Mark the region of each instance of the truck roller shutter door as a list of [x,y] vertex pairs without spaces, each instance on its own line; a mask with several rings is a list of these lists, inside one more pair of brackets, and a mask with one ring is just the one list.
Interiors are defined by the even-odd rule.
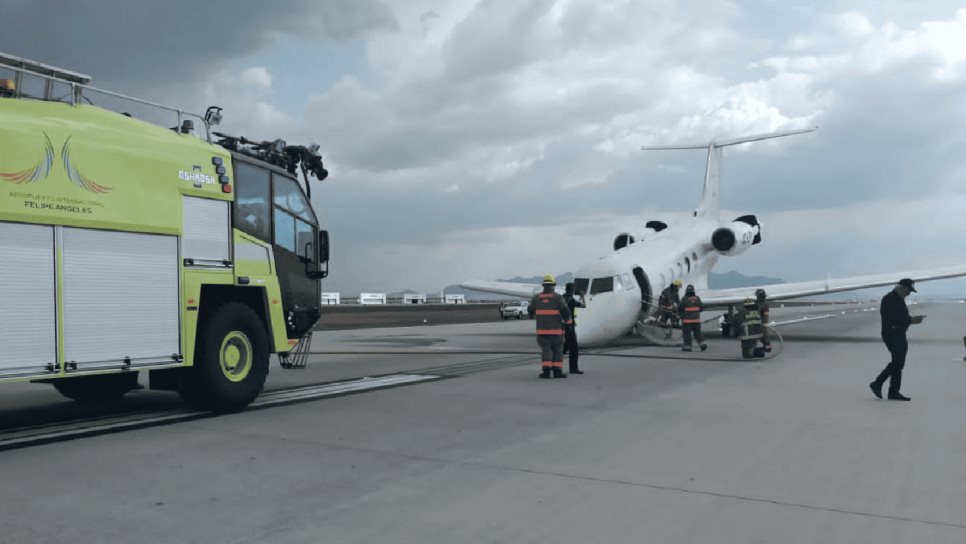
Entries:
[[56,328],[54,234],[53,227],[47,226],[5,223],[0,223],[0,376],[36,371],[56,361]]
[[126,365],[125,358],[130,358],[132,365],[173,362],[173,355],[180,353],[178,238],[174,236],[63,228],[64,318],[66,361],[77,363],[77,369],[108,368]]
[[231,227],[229,219],[229,202],[209,199],[185,196],[184,201],[184,217],[182,247],[183,258],[192,266],[216,267],[230,266],[231,258]]

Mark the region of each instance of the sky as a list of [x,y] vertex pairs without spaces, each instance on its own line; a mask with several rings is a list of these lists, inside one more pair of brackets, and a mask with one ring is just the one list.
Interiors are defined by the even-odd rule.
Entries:
[[[738,257],[722,258],[716,269],[797,281],[966,263],[966,152],[966,1],[905,2],[824,0],[704,0],[700,3],[665,0],[354,0],[66,1],[0,0],[0,50],[92,75],[96,86],[198,111],[215,104],[224,108],[223,131],[253,138],[320,144],[330,177],[314,188],[313,201],[332,237],[331,275],[323,289],[342,292],[415,290],[431,292],[466,279],[492,279],[568,272],[608,252],[617,233],[642,230],[646,220],[680,221],[700,197],[705,156],[699,151],[642,152],[641,145],[684,143],[818,125],[815,133],[726,150],[722,172],[722,216],[758,215],[764,242]],[[966,280],[923,285],[923,295],[966,296]]]

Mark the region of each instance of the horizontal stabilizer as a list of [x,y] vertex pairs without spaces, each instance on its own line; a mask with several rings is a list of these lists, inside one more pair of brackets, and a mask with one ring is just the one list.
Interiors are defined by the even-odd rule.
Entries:
[[529,299],[535,294],[542,290],[542,286],[537,284],[530,284],[496,281],[484,281],[470,280],[459,284],[459,287],[476,291],[516,297]]
[[661,146],[642,146],[641,150],[669,150],[692,149],[706,149],[716,147],[722,147],[788,136],[806,133],[815,131],[818,127],[793,130],[761,134],[729,139],[721,140],[713,140],[706,143],[696,144],[671,145]]

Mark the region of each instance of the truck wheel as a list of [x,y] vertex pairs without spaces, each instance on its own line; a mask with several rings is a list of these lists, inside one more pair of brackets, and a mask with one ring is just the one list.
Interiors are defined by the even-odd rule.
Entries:
[[222,305],[211,313],[206,323],[200,325],[201,329],[196,345],[194,365],[186,369],[181,381],[180,394],[187,403],[196,408],[224,412],[239,411],[252,402],[262,390],[267,376],[270,356],[267,337],[262,320],[249,306],[234,301]]
[[109,374],[58,379],[52,382],[56,390],[64,396],[86,406],[103,406],[116,403],[129,391],[138,387],[137,372],[128,372],[121,374]]

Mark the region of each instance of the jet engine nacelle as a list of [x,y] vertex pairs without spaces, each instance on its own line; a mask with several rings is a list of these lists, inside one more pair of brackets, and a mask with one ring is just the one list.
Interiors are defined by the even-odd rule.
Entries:
[[734,221],[726,226],[716,229],[711,236],[711,244],[716,251],[723,255],[730,256],[737,255],[744,252],[750,247],[760,241],[760,225],[753,225],[743,221]]

